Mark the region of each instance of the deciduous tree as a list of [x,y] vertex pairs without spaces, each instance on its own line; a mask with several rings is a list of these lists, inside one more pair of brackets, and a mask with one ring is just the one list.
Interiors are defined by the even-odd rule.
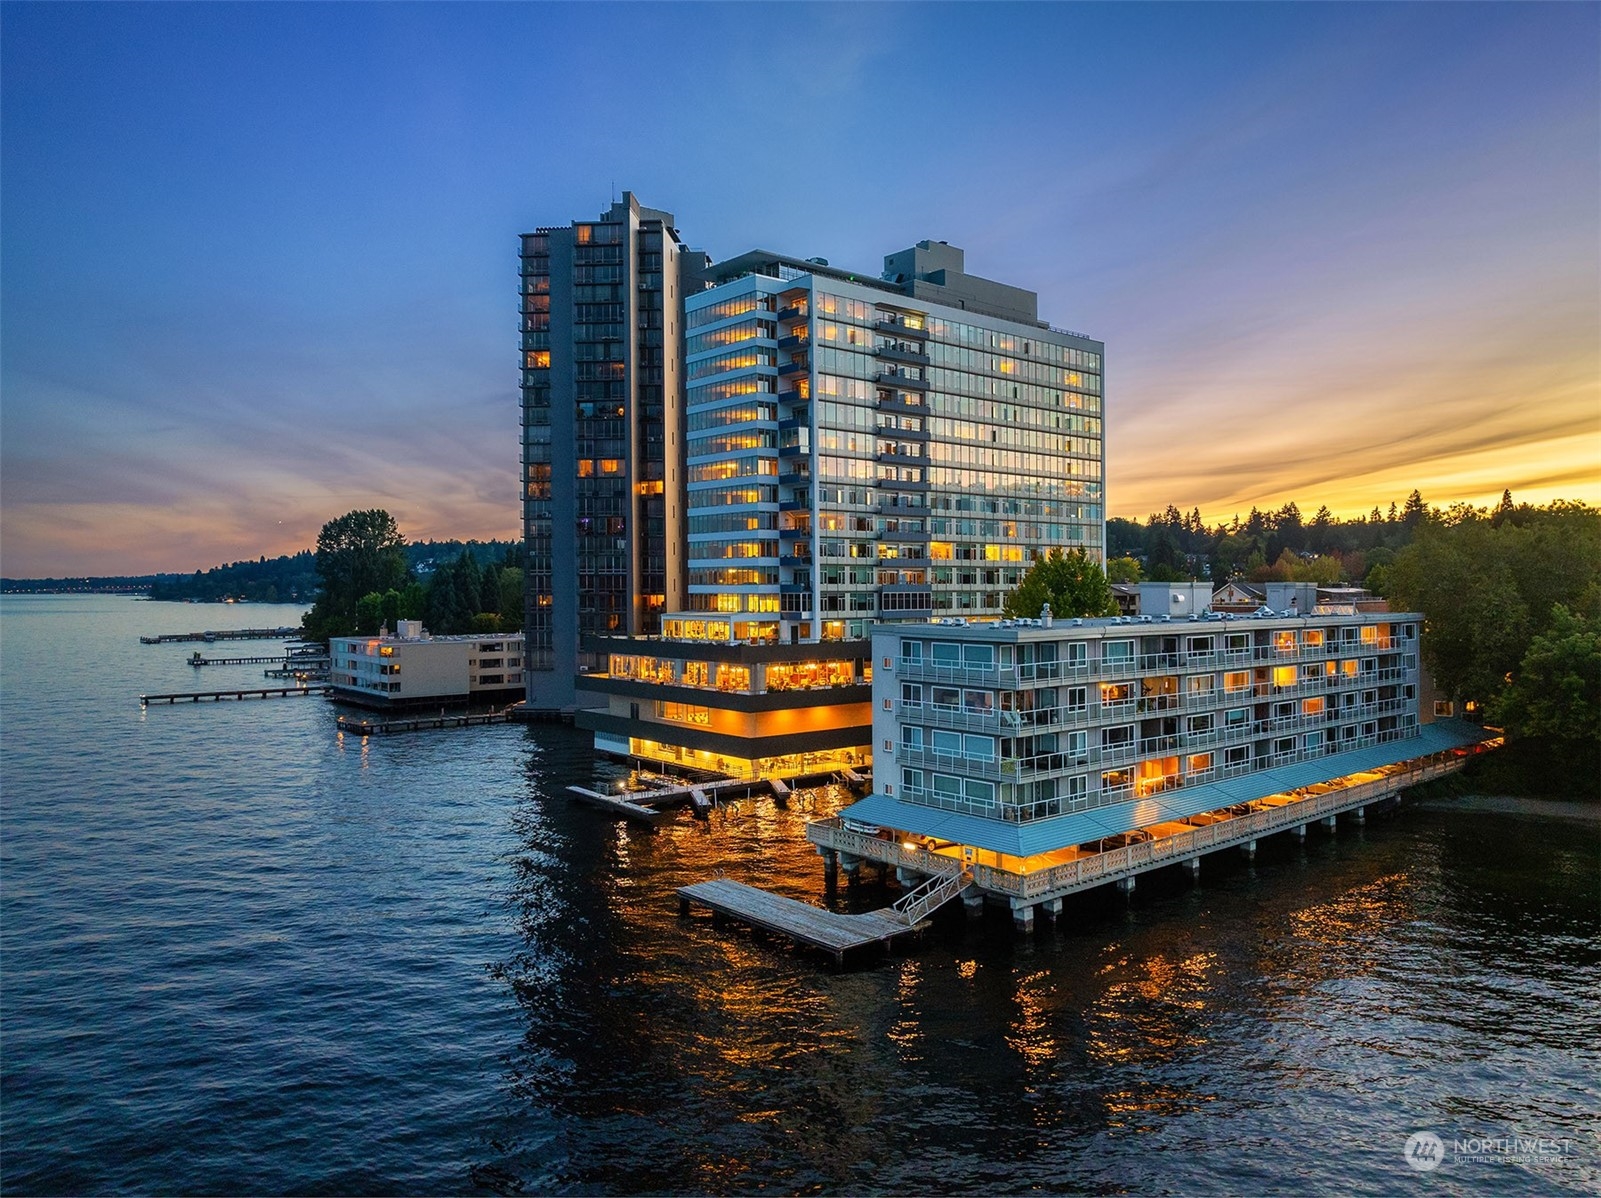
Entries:
[[1065,554],[1059,549],[1052,549],[1048,555],[1036,561],[1016,589],[1005,600],[1003,611],[1007,616],[1033,618],[1038,617],[1044,605],[1049,602],[1054,618],[1110,616],[1118,613],[1107,578],[1099,564],[1081,550],[1075,549]]

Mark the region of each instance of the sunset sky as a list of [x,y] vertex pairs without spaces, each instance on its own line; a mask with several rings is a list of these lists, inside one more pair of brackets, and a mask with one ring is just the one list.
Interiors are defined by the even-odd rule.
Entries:
[[1106,341],[1109,514],[1140,518],[1171,503],[1214,521],[1287,502],[1353,515],[1420,490],[1431,503],[1601,498],[1601,6],[1557,5],[480,5],[6,4],[0,70],[0,568],[8,577],[185,570],[310,547],[322,522],[352,508],[387,507],[411,538],[515,537],[518,520],[517,234],[600,212],[623,188],[674,214],[687,241],[721,259],[758,246],[878,273],[884,254],[929,237],[965,247],[969,271],[1039,291],[1041,317]]

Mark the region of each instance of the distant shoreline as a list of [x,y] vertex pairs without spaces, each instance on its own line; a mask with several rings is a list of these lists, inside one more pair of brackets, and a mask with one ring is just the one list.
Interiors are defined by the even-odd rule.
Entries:
[[1519,796],[1468,794],[1454,797],[1432,797],[1404,804],[1410,808],[1430,811],[1533,816],[1585,823],[1601,823],[1601,804],[1576,800],[1554,799]]

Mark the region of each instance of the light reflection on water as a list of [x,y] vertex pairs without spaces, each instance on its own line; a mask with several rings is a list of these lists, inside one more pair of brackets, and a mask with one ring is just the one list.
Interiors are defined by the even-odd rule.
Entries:
[[[1412,1183],[1399,1151],[1409,1133],[1570,1136],[1580,1150],[1567,1164],[1464,1165],[1438,1175],[1456,1193],[1597,1186],[1595,997],[1601,978],[1594,825],[1410,810],[1307,842],[1265,841],[1254,868],[1232,855],[1205,859],[1200,887],[1161,874],[1143,878],[1132,902],[1099,892],[1070,902],[1060,923],[1019,941],[1003,912],[970,927],[958,909],[913,950],[842,971],[779,942],[678,917],[674,889],[719,872],[807,901],[824,902],[821,862],[801,835],[807,812],[758,800],[699,823],[684,814],[658,831],[618,823],[566,799],[565,785],[617,778],[570,728],[501,728],[341,743],[320,701],[137,711],[133,693],[184,688],[183,647],[139,647],[136,633],[214,618],[219,609],[48,599],[20,609],[7,600],[3,643],[3,1057],[0,1149],[8,1190],[29,1191],[502,1192],[1013,1192],[1024,1189],[1205,1193],[1320,1189],[1386,1194]],[[833,896],[840,908],[869,909],[896,893],[870,883]]]

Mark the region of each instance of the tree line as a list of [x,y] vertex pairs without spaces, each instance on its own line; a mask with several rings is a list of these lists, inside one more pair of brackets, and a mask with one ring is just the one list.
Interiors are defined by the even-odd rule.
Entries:
[[[309,639],[324,640],[334,636],[377,634],[383,627],[394,633],[400,620],[419,620],[434,635],[520,631],[523,620],[523,576],[520,546],[506,542],[497,561],[488,555],[498,543],[460,542],[408,544],[391,515],[381,509],[353,511],[324,525],[318,538],[314,567],[321,587],[316,602],[303,619],[303,631]],[[442,547],[461,546],[453,559],[445,557]]]
[[[1365,583],[1376,566],[1387,568],[1432,511],[1416,489],[1401,505],[1391,502],[1386,513],[1375,506],[1367,516],[1341,520],[1322,505],[1309,521],[1293,501],[1270,513],[1253,507],[1247,517],[1207,526],[1196,508],[1186,515],[1170,504],[1163,513],[1152,513],[1144,523],[1116,517],[1107,521],[1108,576],[1112,582],[1211,580],[1217,585],[1234,578],[1250,582],[1311,581],[1324,585]],[[1510,493],[1504,493],[1499,511],[1513,507]]]
[[1593,795],[1601,788],[1601,512],[1582,503],[1515,504],[1507,491],[1494,509],[1461,504],[1431,509],[1415,490],[1402,508],[1350,521],[1336,520],[1322,507],[1311,522],[1303,522],[1294,504],[1208,529],[1195,511],[1185,517],[1173,506],[1145,523],[1109,520],[1107,574],[1081,553],[1053,553],[1037,561],[1006,602],[1005,614],[1035,616],[1046,601],[1058,617],[1111,615],[1109,581],[1177,581],[1209,575],[1214,587],[1229,579],[1363,583],[1395,609],[1424,615],[1421,652],[1437,688],[1465,710],[1506,731],[1508,749],[1493,765],[1496,788]]

